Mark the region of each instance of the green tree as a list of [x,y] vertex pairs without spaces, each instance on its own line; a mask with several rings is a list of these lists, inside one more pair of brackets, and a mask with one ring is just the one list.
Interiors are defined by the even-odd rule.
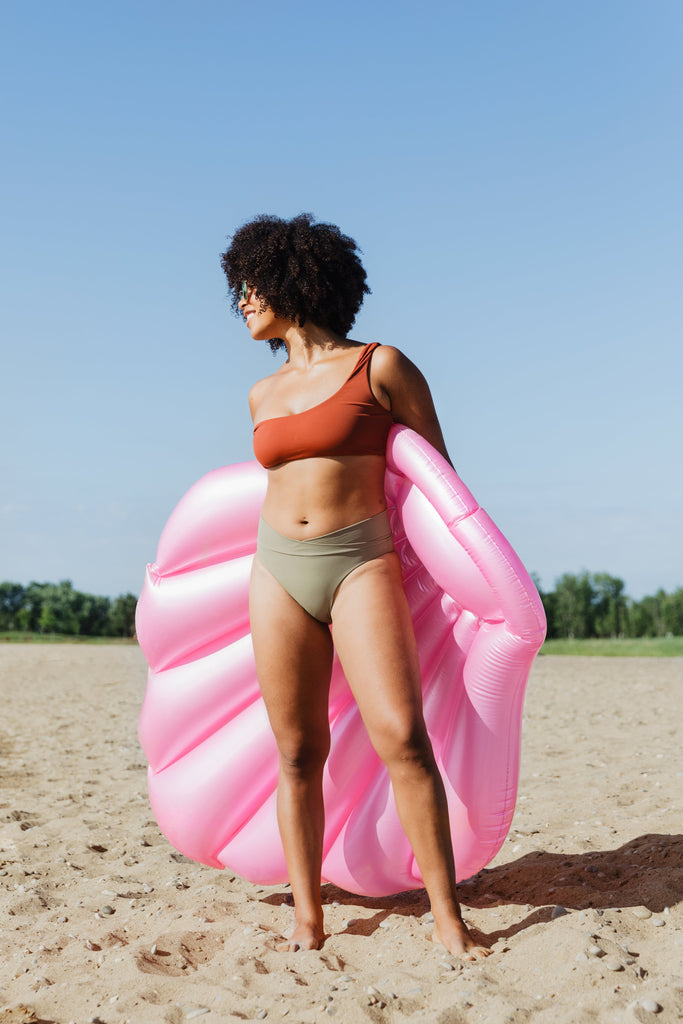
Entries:
[[78,631],[80,635],[91,636],[98,636],[109,635],[109,618],[111,606],[110,598],[76,592],[76,597],[74,603],[74,608],[78,623]]
[[605,573],[597,573],[592,576],[592,585],[594,593],[594,609],[593,614],[595,635],[599,637],[616,637],[624,635],[626,627],[626,616],[627,606],[624,581]]
[[667,594],[663,603],[662,614],[663,622],[666,634],[671,634],[677,636],[683,635],[683,588],[679,588],[671,594]]
[[22,585],[10,582],[5,582],[0,584],[0,630],[12,630],[17,628],[17,616],[24,603],[25,589]]
[[667,596],[662,588],[655,595],[647,596],[632,605],[629,611],[629,632],[630,636],[647,637],[664,636],[667,632],[664,609]]
[[16,617],[17,629],[35,632],[40,630],[40,620],[45,593],[50,584],[42,584],[32,581],[25,589],[22,607],[18,611]]
[[78,635],[80,628],[78,610],[80,596],[69,580],[64,580],[57,584],[44,584],[42,605],[38,623],[38,627],[41,632],[51,632],[69,635]]
[[109,622],[107,635],[125,637],[135,637],[135,613],[138,599],[130,592],[114,599],[109,612]]
[[565,574],[556,582],[554,611],[556,636],[581,639],[594,635],[594,607],[595,593],[589,573],[584,572],[579,575]]

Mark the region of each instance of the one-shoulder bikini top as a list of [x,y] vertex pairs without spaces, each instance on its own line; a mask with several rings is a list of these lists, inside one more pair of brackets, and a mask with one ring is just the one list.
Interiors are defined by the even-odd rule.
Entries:
[[256,458],[266,468],[272,468],[283,463],[307,458],[366,454],[385,455],[388,431],[394,421],[391,413],[375,398],[370,386],[369,373],[371,356],[379,343],[373,343],[363,347],[359,358],[351,374],[340,388],[331,397],[303,412],[264,420],[254,427],[253,445]]

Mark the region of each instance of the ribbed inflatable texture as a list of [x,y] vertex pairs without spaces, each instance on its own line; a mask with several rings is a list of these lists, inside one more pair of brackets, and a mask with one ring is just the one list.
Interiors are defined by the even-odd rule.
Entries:
[[[148,567],[137,613],[137,635],[150,668],[139,728],[140,739],[149,762],[149,791],[152,808],[163,834],[185,856],[218,867],[227,867],[255,883],[276,884],[288,879],[276,821],[277,752],[257,683],[248,620],[248,583],[267,474],[255,461],[214,470],[193,486],[174,509],[160,540],[156,563]],[[514,551],[447,462],[414,431],[395,425],[389,435],[385,489],[420,653],[426,721],[447,792],[458,879],[471,877],[495,856],[510,828],[517,793],[522,705],[530,667],[545,635],[545,618],[537,591]],[[382,895],[423,886],[421,876],[398,820],[387,771],[372,748],[339,663],[335,659],[329,709],[332,743],[324,780],[326,815],[323,878],[357,894]]]

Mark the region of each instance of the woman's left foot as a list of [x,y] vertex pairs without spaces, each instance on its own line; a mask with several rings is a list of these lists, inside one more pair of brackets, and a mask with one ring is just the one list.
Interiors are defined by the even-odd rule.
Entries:
[[295,929],[292,935],[285,941],[277,944],[276,948],[278,952],[296,952],[304,950],[316,950],[322,947],[324,940],[324,933],[322,929],[315,926],[304,924],[299,924]]
[[485,958],[491,954],[491,950],[476,943],[462,921],[456,921],[439,929],[436,925],[432,935],[432,941],[443,945],[450,954],[466,961],[473,961]]

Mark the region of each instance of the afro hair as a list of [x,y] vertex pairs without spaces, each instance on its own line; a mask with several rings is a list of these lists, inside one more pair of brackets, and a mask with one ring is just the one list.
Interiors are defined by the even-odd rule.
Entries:
[[[229,248],[221,254],[221,261],[232,297],[232,308],[238,315],[242,281],[254,286],[263,305],[271,308],[276,316],[293,321],[302,327],[307,321],[346,337],[366,294],[370,293],[355,241],[341,232],[334,224],[315,223],[312,214],[303,213],[289,220],[270,215],[260,215],[241,226],[232,237]],[[274,352],[285,345],[281,338],[268,340]]]

